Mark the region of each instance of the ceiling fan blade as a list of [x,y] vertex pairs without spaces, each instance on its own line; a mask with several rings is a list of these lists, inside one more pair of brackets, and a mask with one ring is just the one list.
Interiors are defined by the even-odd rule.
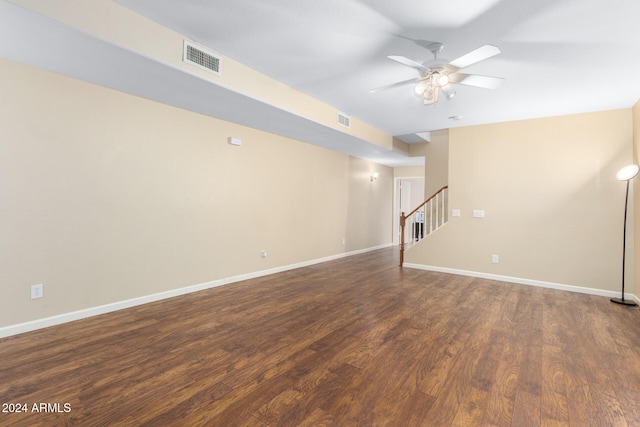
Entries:
[[408,80],[398,82],[380,87],[369,90],[370,93],[375,93],[384,90],[396,87],[398,87],[410,84],[416,82],[416,80],[417,79],[413,78]]
[[397,62],[415,69],[419,71],[420,72],[424,71],[428,68],[424,66],[424,65],[412,60],[402,56],[397,56],[393,55],[387,57]]
[[476,75],[460,73],[454,73],[449,75],[449,80],[453,83],[482,88],[489,89],[498,89],[504,82],[504,78]]
[[462,69],[471,65],[482,61],[501,53],[500,49],[498,47],[491,45],[485,45],[463,56],[458,58],[449,64],[452,65],[460,69]]

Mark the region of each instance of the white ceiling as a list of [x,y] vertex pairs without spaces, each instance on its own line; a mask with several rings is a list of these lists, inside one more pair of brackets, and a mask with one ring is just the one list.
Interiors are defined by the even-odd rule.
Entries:
[[[394,0],[120,0],[116,2],[212,49],[330,105],[389,134],[412,140],[412,134],[445,128],[630,107],[640,98],[640,0]],[[1,56],[157,100],[339,150],[390,165],[415,164],[415,159],[408,159],[353,138],[304,119],[219,88],[204,88],[205,82],[42,17],[0,0],[0,52]],[[411,85],[371,94],[370,89],[416,76],[416,71],[385,58],[389,55],[400,55],[422,62],[433,57],[425,46],[434,41],[445,43],[440,57],[452,60],[486,43],[500,47],[502,54],[467,68],[465,72],[503,77],[506,83],[496,91],[458,85],[456,98],[427,107],[413,96]],[[214,109],[208,101],[194,106],[189,93],[210,93],[212,98],[225,97],[225,109]],[[462,116],[462,120],[452,121],[451,116]],[[246,114],[256,108],[260,114]]]

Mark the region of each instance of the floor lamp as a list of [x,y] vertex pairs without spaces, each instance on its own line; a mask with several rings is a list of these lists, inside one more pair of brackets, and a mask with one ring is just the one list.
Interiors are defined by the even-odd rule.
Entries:
[[625,299],[624,285],[625,275],[625,260],[626,238],[627,208],[628,203],[629,185],[630,180],[637,176],[640,170],[638,165],[633,164],[623,168],[616,174],[616,178],[621,181],[626,181],[626,191],[625,202],[624,223],[623,246],[622,276],[622,291],[621,298],[611,298],[612,302],[629,306],[634,306],[638,305],[634,300]]

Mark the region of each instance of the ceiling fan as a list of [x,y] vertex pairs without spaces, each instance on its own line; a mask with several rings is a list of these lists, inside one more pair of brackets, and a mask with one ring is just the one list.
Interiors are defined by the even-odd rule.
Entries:
[[416,69],[419,73],[418,78],[398,82],[370,90],[373,93],[392,88],[414,83],[414,93],[423,99],[424,104],[435,104],[438,100],[438,94],[442,91],[449,100],[456,94],[450,85],[457,84],[489,89],[497,89],[504,83],[504,78],[461,73],[460,70],[501,53],[498,47],[490,45],[485,45],[466,54],[450,62],[444,59],[437,59],[444,46],[442,43],[432,43],[427,47],[434,54],[434,59],[420,63],[402,56],[388,56],[388,58],[406,66]]

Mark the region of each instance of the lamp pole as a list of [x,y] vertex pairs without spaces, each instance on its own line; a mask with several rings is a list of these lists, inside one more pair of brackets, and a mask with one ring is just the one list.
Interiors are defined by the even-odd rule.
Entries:
[[624,214],[623,239],[622,275],[622,287],[621,298],[611,298],[610,300],[615,303],[628,306],[637,306],[638,304],[632,300],[625,299],[625,262],[626,240],[627,211],[628,205],[629,181],[636,176],[640,170],[639,166],[634,164],[621,169],[616,176],[618,180],[626,181],[625,206]]

